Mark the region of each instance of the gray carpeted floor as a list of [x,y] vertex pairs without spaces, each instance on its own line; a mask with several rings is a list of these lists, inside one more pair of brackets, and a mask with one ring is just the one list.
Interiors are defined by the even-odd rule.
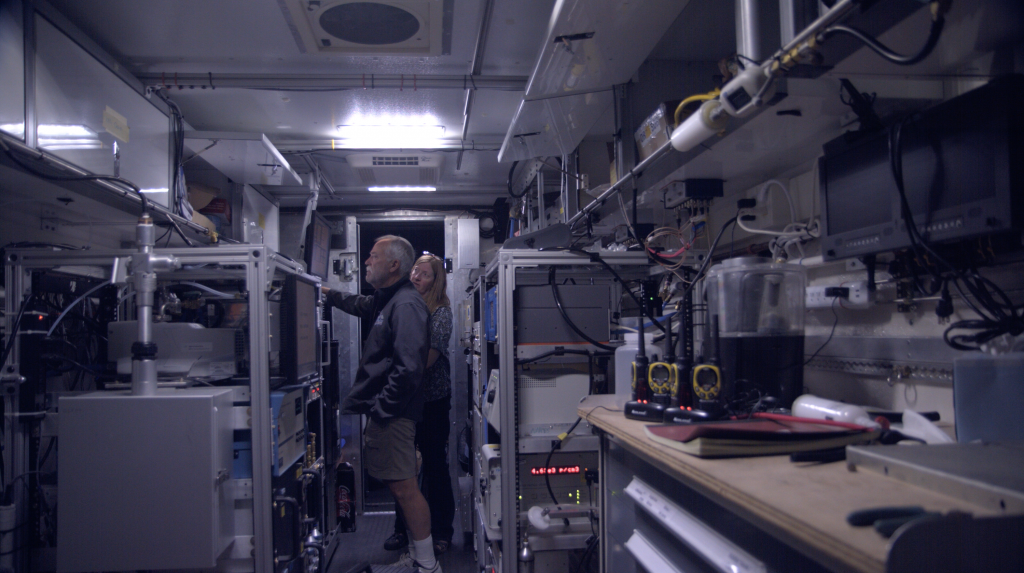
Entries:
[[[410,569],[391,565],[402,555],[399,551],[387,551],[383,549],[384,540],[393,534],[394,514],[378,514],[376,515],[361,515],[357,517],[357,531],[340,534],[339,545],[327,569],[327,573],[357,573],[352,569],[362,563],[369,563],[373,573],[409,573]],[[471,547],[463,548],[463,538],[457,533],[450,549],[439,558],[444,573],[476,573],[476,560]]]

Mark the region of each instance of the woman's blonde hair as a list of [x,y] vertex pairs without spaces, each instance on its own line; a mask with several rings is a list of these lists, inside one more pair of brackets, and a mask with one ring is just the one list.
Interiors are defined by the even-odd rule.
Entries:
[[429,311],[432,315],[439,307],[446,306],[450,306],[450,301],[446,293],[447,285],[446,272],[442,260],[435,256],[428,254],[420,257],[416,260],[413,266],[414,267],[424,263],[429,264],[434,274],[434,281],[430,289],[423,295]]

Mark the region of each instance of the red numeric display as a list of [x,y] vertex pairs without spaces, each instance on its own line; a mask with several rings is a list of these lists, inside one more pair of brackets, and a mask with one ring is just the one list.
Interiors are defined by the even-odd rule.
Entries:
[[580,467],[578,466],[566,466],[544,467],[537,467],[531,468],[531,475],[548,475],[571,474],[580,474]]

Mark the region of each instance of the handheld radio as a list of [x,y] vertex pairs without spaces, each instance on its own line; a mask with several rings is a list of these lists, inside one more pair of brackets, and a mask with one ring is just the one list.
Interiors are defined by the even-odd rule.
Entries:
[[692,365],[692,323],[689,305],[684,301],[683,317],[680,323],[680,332],[679,337],[682,348],[680,354],[676,360],[677,382],[673,390],[669,407],[664,412],[664,423],[690,423],[695,420],[692,409],[692,377],[691,373]]
[[700,408],[704,410],[715,410],[719,409],[722,390],[722,375],[719,366],[719,315],[712,315],[710,332],[711,336],[709,356],[705,363],[697,365],[693,368],[692,381],[692,387]]
[[649,384],[652,392],[652,401],[667,407],[671,405],[672,395],[677,391],[679,370],[676,364],[674,346],[672,342],[672,318],[670,314],[667,321],[664,361],[651,363],[648,369]]
[[[630,419],[662,422],[665,406],[654,401],[650,385],[649,372],[650,366],[645,347],[645,338],[643,330],[643,319],[641,316],[638,332],[638,351],[633,364],[633,399],[624,405],[624,415]],[[645,283],[640,283],[641,299],[645,298]]]

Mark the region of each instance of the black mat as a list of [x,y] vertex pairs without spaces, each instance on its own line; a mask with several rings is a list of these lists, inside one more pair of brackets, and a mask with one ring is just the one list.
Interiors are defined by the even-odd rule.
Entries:
[[[393,533],[394,515],[361,515],[356,517],[357,531],[340,534],[338,549],[334,554],[326,573],[356,573],[364,570],[352,568],[368,562],[373,573],[409,573],[410,569],[393,565],[402,554],[398,551],[387,551],[383,549],[383,541]],[[450,549],[439,558],[444,573],[476,573],[476,559],[472,552],[472,546],[467,548],[463,546],[464,541],[457,533]]]

